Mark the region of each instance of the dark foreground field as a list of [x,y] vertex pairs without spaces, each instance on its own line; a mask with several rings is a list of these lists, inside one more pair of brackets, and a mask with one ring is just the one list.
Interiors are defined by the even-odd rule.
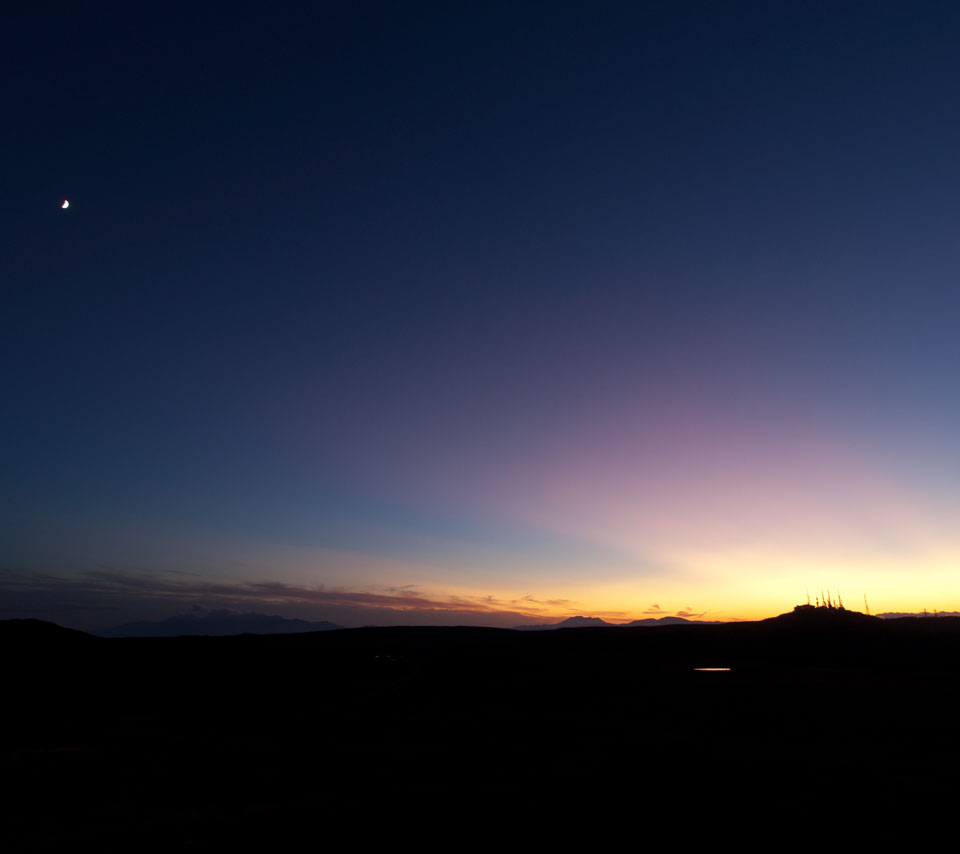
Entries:
[[[747,836],[762,827],[796,827],[840,814],[873,827],[894,817],[921,825],[951,817],[958,794],[954,769],[960,753],[960,619],[888,621],[826,613],[747,624],[627,629],[580,629],[540,632],[455,628],[360,629],[300,635],[104,640],[29,621],[0,623],[5,685],[2,763],[4,820],[0,845],[8,850],[70,850],[88,842],[100,850],[210,850],[237,847],[287,851],[297,837],[316,850],[342,838],[361,848],[376,842],[455,848],[486,835],[540,840],[606,837],[619,829],[639,839],[655,833]],[[731,667],[730,672],[697,672],[704,666]]]

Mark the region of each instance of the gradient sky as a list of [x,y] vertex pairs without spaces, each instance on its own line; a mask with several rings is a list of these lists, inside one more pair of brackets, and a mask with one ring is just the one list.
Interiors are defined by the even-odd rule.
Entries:
[[0,617],[37,616],[88,629],[200,607],[228,607],[355,624],[433,622],[514,625],[586,613],[618,621],[677,612],[723,619],[770,617],[827,588],[872,611],[960,610],[960,7],[952,3],[834,3],[410,3],[240,4],[26,4],[3,24],[0,86],[4,129],[0,342],[4,358],[0,496]]

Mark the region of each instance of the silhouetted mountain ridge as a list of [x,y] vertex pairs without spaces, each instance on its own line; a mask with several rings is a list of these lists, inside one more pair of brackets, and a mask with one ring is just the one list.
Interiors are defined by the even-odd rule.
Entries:
[[100,640],[96,636],[77,630],[63,627],[55,623],[38,619],[14,619],[0,621],[0,643],[20,642],[38,646],[44,646],[52,644],[72,644],[78,642],[87,642]]
[[570,628],[595,627],[609,627],[613,628],[632,627],[657,627],[681,625],[719,625],[723,623],[716,621],[708,621],[692,620],[682,617],[668,616],[635,620],[624,624],[615,624],[607,622],[600,618],[583,616],[574,616],[555,624],[536,624],[515,626],[513,630],[528,631],[537,631]]
[[548,630],[570,628],[595,627],[615,627],[615,625],[607,622],[600,618],[580,615],[568,618],[556,624],[536,624],[515,626],[513,630],[527,631]]
[[841,608],[832,608],[816,607],[809,605],[797,605],[793,611],[759,621],[763,624],[775,624],[796,627],[838,627],[842,626],[857,627],[875,626],[884,622],[881,618],[854,611]]
[[219,610],[195,614],[182,614],[158,621],[143,621],[126,623],[100,632],[101,636],[110,638],[135,637],[220,636],[228,636],[244,634],[286,634],[336,630],[344,627],[327,621],[316,622],[250,612],[241,614],[225,610]]

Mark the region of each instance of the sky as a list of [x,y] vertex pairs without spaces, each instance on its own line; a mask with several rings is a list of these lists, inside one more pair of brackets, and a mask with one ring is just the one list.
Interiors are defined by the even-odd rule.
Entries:
[[39,3],[22,5],[3,25],[0,95],[4,128],[0,338],[0,618],[39,617],[86,630],[201,608],[231,608],[356,625],[416,623],[516,625],[587,614],[617,622],[673,614],[726,620],[770,617],[827,590],[871,611],[960,610],[960,335],[960,52],[960,6],[934,2],[351,3]]

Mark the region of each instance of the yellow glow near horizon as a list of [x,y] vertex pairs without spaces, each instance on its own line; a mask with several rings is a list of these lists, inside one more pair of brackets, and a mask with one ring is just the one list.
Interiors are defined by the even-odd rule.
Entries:
[[[579,583],[540,589],[484,591],[504,610],[522,610],[521,596],[532,595],[537,601],[536,618],[561,619],[576,614],[601,617],[613,623],[649,617],[689,613],[710,620],[756,620],[790,611],[795,606],[828,592],[832,599],[842,598],[846,608],[863,612],[865,596],[871,613],[941,611],[960,610],[960,549],[882,557],[843,555],[834,559],[785,556],[769,549],[742,550],[719,553],[687,553],[674,558],[685,570],[660,577],[647,577],[629,581],[591,583],[588,575]],[[458,590],[458,596],[481,596],[480,590]]]

